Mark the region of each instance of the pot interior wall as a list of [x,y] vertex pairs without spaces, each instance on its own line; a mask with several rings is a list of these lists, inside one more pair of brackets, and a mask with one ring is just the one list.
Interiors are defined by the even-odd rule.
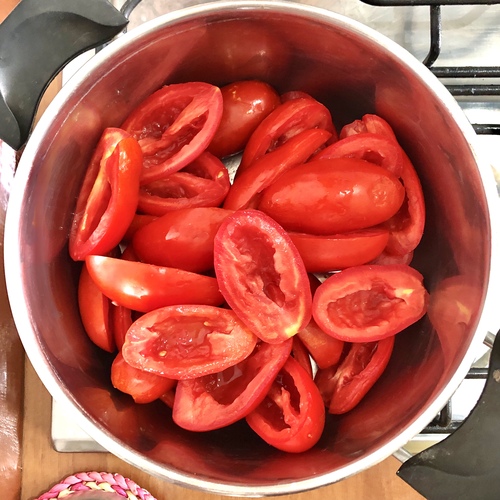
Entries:
[[[470,345],[481,312],[490,259],[488,213],[479,173],[468,145],[456,123],[427,84],[378,43],[335,19],[327,21],[319,15],[299,15],[286,9],[223,9],[183,17],[178,21],[140,32],[130,44],[120,39],[96,56],[101,63],[90,67],[85,78],[79,76],[78,87],[65,95],[43,135],[38,132],[31,173],[25,189],[24,212],[20,217],[19,232],[23,264],[22,281],[34,331],[33,341],[41,344],[45,360],[32,360],[37,370],[51,370],[68,395],[95,424],[127,446],[124,458],[130,459],[130,449],[180,474],[193,475],[221,484],[263,485],[295,481],[326,474],[363,458],[395,438],[420,415],[447,384]],[[384,376],[358,408],[342,418],[329,416],[324,436],[316,447],[302,455],[285,455],[259,442],[243,424],[203,435],[184,432],[174,427],[168,408],[161,403],[137,406],[111,388],[108,371],[112,359],[89,342],[81,326],[76,301],[76,287],[79,265],[71,262],[67,254],[67,236],[77,193],[87,163],[104,126],[118,126],[137,103],[164,83],[199,80],[220,84],[247,78],[265,79],[280,91],[303,89],[329,106],[338,127],[367,113],[378,113],[391,123],[420,174],[427,202],[427,224],[423,241],[415,254],[413,265],[422,271],[431,294],[429,315],[397,338],[394,356]],[[469,312],[459,316],[453,312],[459,302]]]

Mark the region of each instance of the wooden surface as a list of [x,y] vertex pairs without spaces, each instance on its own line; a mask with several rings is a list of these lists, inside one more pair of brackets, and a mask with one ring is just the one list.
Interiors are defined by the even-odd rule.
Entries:
[[[153,477],[137,469],[108,453],[60,453],[53,450],[50,438],[51,398],[28,361],[26,361],[25,380],[25,405],[22,456],[23,464],[21,500],[32,500],[66,477],[75,473],[92,471],[118,473],[131,479],[150,492],[159,500],[212,500],[228,498],[179,487]],[[282,496],[278,500],[324,500],[328,499],[351,500],[422,500],[422,497],[395,475],[400,464],[395,458],[390,457],[380,464],[357,475],[335,484],[305,493]]]

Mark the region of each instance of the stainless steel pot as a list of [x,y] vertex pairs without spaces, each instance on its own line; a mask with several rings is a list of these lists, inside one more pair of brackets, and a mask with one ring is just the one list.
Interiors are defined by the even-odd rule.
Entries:
[[[168,14],[131,31],[101,50],[63,87],[34,130],[21,157],[9,203],[5,236],[6,275],[12,310],[22,342],[37,373],[55,399],[62,403],[80,426],[110,452],[144,470],[181,485],[234,496],[264,496],[298,492],[333,483],[369,467],[395,452],[431,421],[455,391],[470,366],[487,331],[492,329],[498,274],[493,256],[498,253],[498,202],[492,172],[474,150],[475,134],[454,99],[429,71],[398,45],[356,22],[323,10],[280,1],[239,1],[207,4]],[[389,121],[418,170],[424,188],[428,213],[424,237],[412,264],[423,273],[430,296],[429,315],[397,337],[394,355],[383,377],[356,410],[341,417],[329,416],[323,437],[312,450],[299,455],[281,453],[262,444],[243,424],[206,434],[189,433],[174,427],[169,411],[162,403],[139,406],[112,389],[108,373],[111,359],[92,344],[83,332],[76,301],[77,266],[69,258],[67,248],[68,231],[83,172],[104,126],[118,126],[135,105],[164,83],[203,79],[219,85],[242,78],[264,78],[282,92],[295,89],[307,91],[329,106],[338,126],[367,113],[377,113]]]

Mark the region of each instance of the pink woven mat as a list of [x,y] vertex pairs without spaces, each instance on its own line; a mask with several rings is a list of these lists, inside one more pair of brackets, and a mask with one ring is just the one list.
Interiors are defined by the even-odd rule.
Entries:
[[98,490],[117,494],[129,500],[156,500],[148,491],[140,487],[133,481],[118,474],[102,472],[82,472],[70,476],[54,486],[47,492],[41,495],[37,500],[44,500],[70,497],[72,493],[79,491]]

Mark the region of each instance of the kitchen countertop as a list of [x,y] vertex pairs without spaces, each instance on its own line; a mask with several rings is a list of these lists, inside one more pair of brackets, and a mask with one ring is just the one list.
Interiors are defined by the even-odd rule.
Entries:
[[[210,500],[221,496],[186,489],[155,478],[108,453],[59,453],[53,449],[50,437],[51,413],[51,398],[25,356],[11,317],[5,287],[2,252],[0,283],[0,417],[0,496],[5,500],[32,500],[66,477],[79,472],[93,471],[118,473],[129,478],[152,493],[158,500],[169,499]],[[333,485],[309,492],[279,497],[283,500],[319,500],[325,498],[340,498],[344,500],[375,499],[419,500],[423,498],[395,474],[400,464],[393,456],[368,470]],[[9,185],[13,175],[15,160],[13,152],[6,146],[0,143],[0,236],[2,240]],[[17,3],[17,0],[2,0],[0,7],[0,22]],[[58,79],[45,95],[41,108],[51,99],[59,84]]]

